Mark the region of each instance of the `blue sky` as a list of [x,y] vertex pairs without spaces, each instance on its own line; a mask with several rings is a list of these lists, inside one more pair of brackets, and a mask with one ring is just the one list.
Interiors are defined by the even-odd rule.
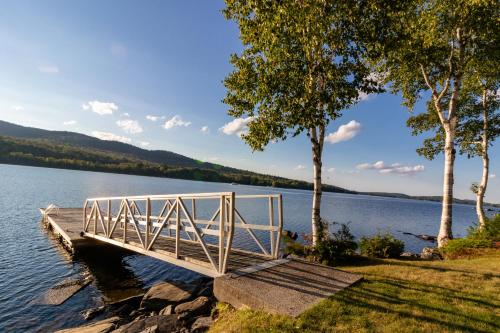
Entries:
[[[223,128],[234,119],[226,115],[227,108],[221,101],[226,92],[221,81],[232,70],[228,55],[241,50],[237,27],[234,23],[226,21],[220,12],[223,7],[223,1],[16,1],[2,1],[0,19],[0,119],[24,125],[49,129],[74,131],[105,138],[116,138],[149,149],[165,149],[203,160],[250,170],[310,181],[312,173],[310,146],[305,136],[270,144],[266,151],[253,153],[236,134],[242,127],[235,123]],[[369,96],[329,126],[327,134],[338,132],[340,125],[349,124],[335,135],[337,143],[325,143],[324,160],[324,182],[356,190],[398,192],[419,195],[441,195],[443,157],[429,162],[415,153],[423,137],[413,137],[405,124],[409,114],[401,105],[401,97],[388,94],[375,95]],[[460,155],[456,163],[456,198],[474,198],[469,189],[471,182],[480,180],[481,164],[479,159],[468,160]],[[492,176],[486,200],[500,202],[499,180]],[[496,175],[499,171],[498,145],[491,150],[491,173]],[[421,103],[414,112],[424,110]]]

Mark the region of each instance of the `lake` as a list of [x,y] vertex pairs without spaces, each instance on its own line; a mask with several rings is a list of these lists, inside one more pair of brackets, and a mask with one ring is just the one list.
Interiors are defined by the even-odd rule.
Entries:
[[[147,257],[119,252],[104,258],[97,253],[88,253],[78,256],[70,256],[41,225],[38,208],[54,203],[61,207],[81,207],[86,197],[233,191],[239,194],[254,194],[283,193],[284,228],[299,232],[310,232],[310,211],[312,196],[311,191],[282,189],[137,176],[6,165],[0,165],[0,225],[1,230],[0,263],[0,332],[26,332],[51,331],[59,328],[75,326],[85,322],[78,313],[86,309],[102,304],[103,300],[116,300],[128,295],[136,294],[160,280],[185,279],[196,279],[198,275],[184,269]],[[350,224],[351,231],[358,237],[388,231],[405,242],[406,250],[418,252],[424,247],[433,244],[402,233],[427,234],[435,235],[438,231],[441,207],[440,203],[434,202],[356,195],[323,193],[322,216],[329,221]],[[93,283],[59,306],[36,305],[35,300],[52,286],[66,278],[82,274],[92,274],[95,278]],[[476,219],[474,207],[469,205],[454,205],[454,236],[463,235]]]

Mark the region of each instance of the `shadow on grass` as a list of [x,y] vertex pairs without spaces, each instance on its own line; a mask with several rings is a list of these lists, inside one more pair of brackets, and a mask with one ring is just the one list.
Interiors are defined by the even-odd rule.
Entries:
[[[357,257],[352,257],[350,261],[338,268],[345,269],[349,267],[361,267],[383,265],[389,265],[409,267],[421,269],[430,270],[441,272],[453,272],[477,275],[487,279],[494,277],[500,278],[500,275],[489,272],[485,273],[481,272],[476,272],[472,270],[465,270],[455,269],[451,267],[442,267],[431,265],[425,265],[425,263],[446,263],[446,261],[433,261],[416,258],[404,258],[392,259],[390,262],[385,259],[369,258],[368,257],[356,256]],[[420,265],[415,263],[421,263]]]
[[[382,325],[377,322],[377,314],[369,316],[368,312],[380,313],[381,318],[393,313],[402,319],[412,319],[424,323],[430,323],[438,326],[438,331],[500,332],[500,325],[495,314],[496,309],[500,306],[500,302],[495,302],[495,296],[491,295],[494,300],[490,301],[470,293],[417,282],[386,278],[374,280],[365,280],[353,287],[344,290],[330,297],[329,301],[341,303],[335,306],[339,308],[352,307],[350,314],[355,313],[361,319],[373,318],[372,325]],[[306,324],[305,328],[316,329],[324,318],[328,318],[333,309],[329,303],[322,303],[303,314],[302,321]],[[342,322],[342,326],[346,326],[345,320],[349,322],[350,318],[343,318],[339,316],[334,322]],[[408,327],[409,332],[417,327]],[[460,300],[459,304],[455,305],[455,300]],[[401,321],[402,325],[408,324]]]

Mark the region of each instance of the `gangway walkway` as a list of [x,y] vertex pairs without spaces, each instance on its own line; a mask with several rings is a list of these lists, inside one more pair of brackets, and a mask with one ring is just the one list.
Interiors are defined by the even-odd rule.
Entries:
[[106,243],[159,259],[214,278],[214,294],[219,301],[230,303],[236,307],[244,306],[276,313],[296,316],[320,301],[362,279],[360,275],[349,273],[330,267],[300,260],[280,259],[280,238],[283,227],[283,203],[281,194],[263,195],[237,195],[233,192],[88,198],[81,208],[60,208],[54,205],[40,211],[45,221],[72,251],[87,246],[96,246]]
[[[82,208],[61,208],[42,211],[45,217],[61,235],[70,246],[75,247],[89,239],[94,239],[162,260],[208,276],[215,277],[223,275],[230,271],[243,270],[249,267],[267,267],[273,264],[262,264],[278,259],[283,221],[282,195],[278,194],[264,195],[237,195],[233,192],[222,192],[218,193],[180,194],[88,198],[84,203]],[[238,207],[242,204],[251,205],[253,210],[266,210],[266,220],[252,221],[245,217]]]

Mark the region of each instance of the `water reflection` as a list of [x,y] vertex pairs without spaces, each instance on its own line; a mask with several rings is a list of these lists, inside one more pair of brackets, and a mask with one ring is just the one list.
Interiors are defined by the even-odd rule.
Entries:
[[115,246],[98,243],[95,247],[89,247],[77,252],[74,256],[74,260],[83,264],[94,278],[93,284],[102,294],[104,302],[112,302],[143,293],[144,289],[144,284],[141,279],[136,276],[133,271],[124,260],[128,256],[133,255],[133,253],[119,248]]

